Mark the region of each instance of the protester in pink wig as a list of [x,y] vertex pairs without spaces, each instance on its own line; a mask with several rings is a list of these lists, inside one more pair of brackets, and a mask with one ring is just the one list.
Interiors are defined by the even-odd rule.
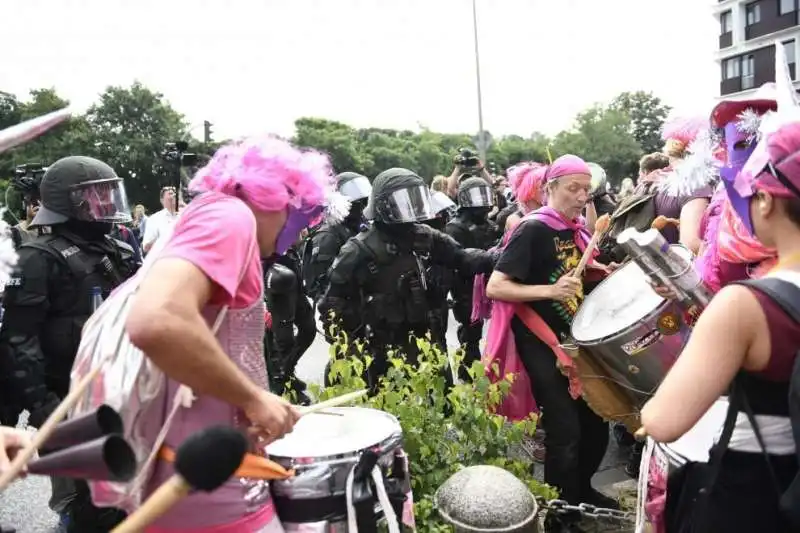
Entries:
[[669,157],[672,164],[684,158],[687,152],[688,147],[697,137],[701,130],[708,128],[709,124],[707,119],[703,117],[675,117],[665,123],[662,129],[662,138],[665,142],[663,153]]
[[[189,185],[192,191],[201,193],[184,209],[171,234],[148,258],[152,265],[146,272],[126,325],[131,339],[170,378],[159,414],[152,414],[152,436],[162,431],[163,414],[176,409],[176,414],[166,433],[165,446],[174,449],[193,432],[211,425],[228,425],[250,430],[254,454],[265,455],[265,445],[291,431],[300,414],[283,399],[269,393],[263,349],[264,316],[262,258],[269,258],[295,240],[311,219],[319,215],[333,186],[328,158],[317,152],[300,150],[275,137],[253,137],[222,147]],[[214,493],[193,493],[156,522],[147,533],[236,533],[244,531],[270,533],[283,531],[270,498],[268,482],[236,477]],[[175,473],[171,463],[160,461],[147,485],[150,492]],[[196,399],[181,407],[173,403],[182,385],[190,387]]]
[[[513,340],[514,350],[529,378],[538,403],[548,414],[541,420],[546,434],[545,481],[559,489],[562,498],[572,503],[585,502],[611,508],[617,504],[591,488],[591,479],[600,464],[608,442],[608,425],[591,411],[580,396],[580,383],[575,379],[573,362],[560,347],[561,338],[569,334],[570,324],[584,296],[584,280],[572,277],[590,237],[581,216],[591,191],[591,171],[583,160],[573,155],[564,155],[552,163],[544,172],[548,205],[528,214],[513,231],[500,256],[487,286],[487,294],[494,302],[485,359],[488,364],[499,357],[507,367],[513,354],[506,345]],[[587,278],[586,289],[593,288]],[[591,267],[604,268],[592,262]],[[564,376],[559,366],[571,377]]]
[[508,231],[518,224],[524,215],[541,207],[545,202],[545,185],[544,174],[547,166],[534,162],[524,162],[508,169],[507,174],[509,185],[515,197],[518,210],[507,217],[504,230]]

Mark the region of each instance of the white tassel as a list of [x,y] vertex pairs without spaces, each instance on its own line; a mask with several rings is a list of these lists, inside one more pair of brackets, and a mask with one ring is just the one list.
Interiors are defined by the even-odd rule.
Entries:
[[337,191],[331,191],[327,196],[326,201],[325,218],[329,223],[334,224],[340,223],[349,214],[351,201],[346,197]]
[[674,165],[673,169],[659,182],[659,188],[671,196],[678,196],[689,195],[710,185],[717,181],[721,164],[714,154],[719,142],[715,135],[710,129],[701,131],[688,147],[686,157]]
[[0,210],[0,288],[5,286],[9,279],[18,261],[18,256],[14,246],[13,240],[10,233],[10,226],[1,217],[6,211],[4,208]]

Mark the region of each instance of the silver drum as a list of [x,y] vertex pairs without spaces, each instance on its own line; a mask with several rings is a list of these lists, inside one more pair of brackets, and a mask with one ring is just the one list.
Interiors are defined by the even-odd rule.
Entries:
[[[295,469],[295,476],[288,480],[271,482],[271,488],[277,511],[286,532],[345,533],[347,529],[347,513],[334,513],[322,521],[312,515],[317,502],[334,497],[345,502],[348,476],[358,461],[363,451],[371,450],[379,456],[378,465],[385,474],[394,468],[398,454],[402,452],[402,432],[400,424],[394,416],[379,410],[357,407],[330,408],[324,413],[313,413],[302,417],[295,426],[293,432],[268,446],[267,451],[271,459],[288,469]],[[309,509],[308,518],[301,521],[288,521],[281,517],[281,501],[288,500],[293,504],[307,504]]]
[[[691,329],[684,321],[682,311],[677,302],[666,300],[654,292],[645,273],[633,262],[628,262],[599,284],[585,299],[572,322],[571,333],[574,342],[591,353],[607,373],[607,377],[623,388],[637,407],[641,408],[658,386],[681,352],[690,335]],[[684,247],[677,247],[679,253],[691,254]]]

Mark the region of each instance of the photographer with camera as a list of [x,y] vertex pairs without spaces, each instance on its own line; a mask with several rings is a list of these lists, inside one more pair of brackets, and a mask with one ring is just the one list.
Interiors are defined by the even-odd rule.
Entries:
[[493,177],[486,169],[476,153],[470,149],[462,147],[454,158],[454,168],[452,173],[447,179],[447,194],[453,199],[457,198],[459,185],[464,180],[471,177],[478,177],[483,179],[491,186],[493,186]]
[[174,187],[167,186],[162,188],[160,192],[160,198],[162,209],[149,217],[145,228],[145,232],[142,241],[142,247],[144,254],[148,253],[160,236],[166,233],[169,228],[173,225],[177,217],[177,204],[176,191]]
[[40,229],[29,227],[38,210],[40,201],[39,188],[42,178],[47,169],[40,164],[28,163],[16,167],[10,186],[22,196],[22,206],[25,219],[19,222],[10,229],[11,235],[16,250],[24,243],[32,240],[41,234]]

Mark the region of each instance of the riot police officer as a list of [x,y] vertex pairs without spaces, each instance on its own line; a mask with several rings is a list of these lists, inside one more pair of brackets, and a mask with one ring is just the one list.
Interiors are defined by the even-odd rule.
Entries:
[[330,270],[328,288],[320,304],[320,311],[325,321],[330,322],[334,317],[349,336],[366,340],[373,360],[367,377],[373,390],[388,366],[386,351],[393,346],[412,363],[416,361],[418,348],[409,336],[421,337],[431,330],[438,330],[439,310],[430,307],[427,294],[429,283],[421,256],[428,255],[432,263],[469,272],[489,272],[493,263],[492,256],[482,251],[462,249],[450,236],[419,223],[433,217],[430,192],[421,178],[408,169],[394,168],[383,172],[375,178],[366,216],[375,220],[372,227],[349,240],[342,248]]
[[316,321],[313,308],[303,290],[299,256],[294,248],[290,248],[285,254],[275,257],[272,264],[265,264],[265,295],[267,308],[271,316],[271,323],[265,333],[265,353],[271,392],[281,395],[289,388],[295,393],[294,403],[305,405],[311,403],[306,393],[306,384],[296,376],[295,371],[297,363],[313,342],[316,335]]
[[[4,296],[5,314],[0,333],[0,375],[5,381],[0,386],[11,390],[20,408],[30,411],[29,424],[39,428],[68,391],[71,369],[79,344],[82,327],[93,311],[93,293],[98,290],[104,297],[134,273],[138,266],[133,259],[133,250],[126,244],[108,237],[112,224],[130,220],[123,183],[110,166],[90,157],[72,156],[57,161],[46,170],[40,185],[41,206],[32,222],[33,227],[50,226],[52,231],[20,246],[18,267],[6,287]],[[108,531],[124,516],[120,510],[94,508],[86,484],[54,479],[51,507],[69,521],[67,531],[85,533]]]
[[[428,300],[433,311],[439,313],[438,324],[432,324],[432,328],[438,325],[438,330],[431,330],[432,339],[445,350],[447,345],[446,336],[449,314],[448,296],[453,287],[455,273],[452,269],[440,264],[433,263],[429,255],[423,254],[423,262],[426,267],[426,274],[428,281]],[[431,195],[432,210],[435,216],[423,223],[439,231],[444,231],[451,216],[456,210],[456,204],[445,194],[435,190]]]
[[303,278],[308,295],[317,303],[322,296],[327,286],[327,272],[346,241],[360,232],[364,222],[363,212],[367,204],[372,187],[367,177],[353,172],[345,172],[336,176],[338,191],[350,200],[350,209],[346,218],[338,223],[324,222],[320,227],[312,231],[306,242],[306,246],[303,255]]
[[[499,237],[498,227],[487,218],[494,205],[494,192],[484,179],[472,177],[464,180],[459,184],[457,197],[458,211],[455,217],[447,224],[446,232],[463,247],[476,248],[486,250],[495,245]],[[475,361],[480,360],[480,342],[483,332],[483,320],[472,321],[472,300],[474,276],[468,272],[462,272],[457,275],[453,289],[454,302],[453,313],[459,324],[457,331],[459,342],[464,348],[464,360],[459,372],[462,380],[469,378],[466,370]]]
[[39,186],[46,169],[40,164],[29,163],[17,166],[10,184],[11,188],[17,191],[22,197],[22,206],[25,219],[19,222],[10,229],[12,240],[17,249],[23,244],[39,236],[41,232],[39,227],[30,227],[39,206]]

